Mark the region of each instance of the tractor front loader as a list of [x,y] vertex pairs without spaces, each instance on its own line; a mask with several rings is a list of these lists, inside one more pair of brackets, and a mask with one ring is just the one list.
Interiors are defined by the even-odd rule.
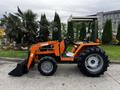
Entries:
[[[57,45],[58,47],[58,42],[56,41],[50,41],[48,42],[40,43],[32,45],[29,51],[28,58],[25,60],[17,64],[16,68],[12,70],[9,74],[9,75],[16,76],[22,76],[22,75],[27,73],[30,68],[34,66],[35,62],[35,60],[43,56],[43,55],[56,54],[57,56],[58,52],[58,48]],[[46,48],[47,45],[49,47],[50,45],[50,48]],[[53,48],[51,47],[54,47],[54,50],[52,50]],[[50,52],[48,49],[50,49],[51,48]]]

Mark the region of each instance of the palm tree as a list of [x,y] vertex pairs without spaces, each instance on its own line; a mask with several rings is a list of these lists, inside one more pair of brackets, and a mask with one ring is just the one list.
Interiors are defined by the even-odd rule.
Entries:
[[24,32],[25,33],[24,38],[25,39],[24,42],[29,43],[30,43],[34,42],[36,37],[37,33],[38,24],[36,20],[37,19],[37,15],[30,10],[28,10],[24,12],[21,11],[19,7],[18,8],[18,13],[15,14],[21,19],[23,27],[22,29]]
[[38,24],[37,20],[36,22],[37,16],[37,15],[30,10],[28,10],[24,12],[21,11],[19,7],[18,8],[18,12],[13,14],[10,13],[2,16],[4,16],[4,18],[2,18],[2,24],[5,24],[7,28],[6,32],[7,34],[8,39],[9,37],[10,42],[15,41],[17,42],[15,43],[20,43],[24,44],[25,43],[29,44],[35,42],[37,34]]
[[15,43],[21,43],[21,39],[23,34],[22,33],[21,28],[20,30],[21,24],[21,20],[16,16],[10,13],[8,15],[4,15],[4,18],[2,19],[4,22],[4,23],[6,26],[7,27],[6,34],[10,41],[10,42],[15,41],[17,42]]

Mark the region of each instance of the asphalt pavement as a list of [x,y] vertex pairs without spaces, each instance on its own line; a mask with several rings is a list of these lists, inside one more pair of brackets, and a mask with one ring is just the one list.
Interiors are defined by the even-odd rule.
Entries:
[[32,69],[29,73],[21,77],[13,77],[8,75],[8,72],[15,68],[17,63],[16,62],[0,61],[0,90],[120,90],[120,64],[111,64],[106,73],[100,77],[94,77],[96,78],[90,77],[85,76],[78,70],[77,65],[73,64],[68,64],[58,65],[58,69],[56,73],[52,76],[42,76],[38,71],[36,67]]

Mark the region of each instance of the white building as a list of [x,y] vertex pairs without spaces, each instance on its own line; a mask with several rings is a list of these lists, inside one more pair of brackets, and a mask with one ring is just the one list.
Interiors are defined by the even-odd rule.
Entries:
[[105,23],[107,19],[111,19],[112,21],[112,26],[113,34],[116,34],[117,32],[118,25],[120,22],[120,10],[114,10],[116,11],[103,12],[99,12],[95,15],[98,16],[98,22],[99,30],[103,30],[103,26]]

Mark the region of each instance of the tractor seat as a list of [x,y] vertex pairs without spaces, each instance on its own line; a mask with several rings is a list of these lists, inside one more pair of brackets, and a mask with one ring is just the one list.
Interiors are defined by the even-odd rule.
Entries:
[[67,57],[73,57],[74,55],[74,53],[70,52],[67,51],[67,48],[69,44],[69,40],[65,39],[62,41],[61,40],[60,49],[62,56]]
[[75,56],[74,55],[74,53],[72,52],[66,52],[66,56],[71,57]]
[[66,51],[69,44],[69,40],[65,39],[64,40],[64,44],[65,48],[64,46],[64,51]]

